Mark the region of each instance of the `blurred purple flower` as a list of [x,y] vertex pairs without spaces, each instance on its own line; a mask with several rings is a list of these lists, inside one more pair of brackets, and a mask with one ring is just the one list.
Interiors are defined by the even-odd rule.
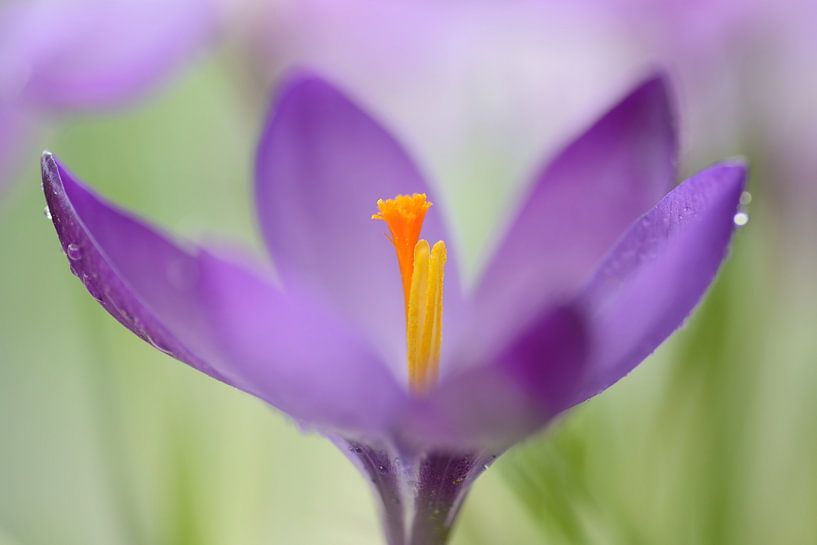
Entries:
[[116,106],[142,95],[203,46],[215,29],[216,13],[212,0],[118,0],[114,2],[102,0],[20,0],[4,4],[0,9],[0,177],[1,183],[24,133],[41,118],[56,114],[87,111]]
[[[635,367],[683,322],[709,286],[727,252],[746,168],[735,162],[715,165],[674,188],[676,149],[673,119],[663,80],[647,79],[536,174],[525,202],[499,239],[493,257],[473,289],[463,290],[455,245],[448,252],[443,306],[431,301],[429,309],[443,311],[442,353],[425,361],[436,368],[420,393],[406,371],[406,317],[418,324],[403,295],[415,302],[422,253],[417,253],[409,289],[404,295],[393,249],[371,218],[377,197],[432,192],[413,161],[384,128],[332,86],[313,76],[299,76],[284,86],[265,126],[257,155],[256,194],[260,225],[280,281],[200,247],[180,245],[132,215],[106,202],[74,177],[51,153],[42,156],[45,197],[70,267],[92,295],[118,321],[162,351],[211,376],[259,398],[333,440],[371,480],[379,497],[389,545],[438,545],[444,543],[471,482],[505,449],[547,425],[559,414],[609,387]],[[448,240],[443,204],[429,209],[422,232],[431,240]],[[399,231],[391,230],[399,253]]]
[[[367,0],[279,0],[273,9],[258,1],[263,16],[253,18],[255,28],[244,33],[261,52],[253,73],[279,74],[283,66],[294,64],[316,68],[344,85],[395,126],[404,141],[422,154],[431,173],[444,182],[443,191],[454,193],[490,177],[512,183],[525,180],[530,164],[591,118],[637,74],[656,64],[667,68],[676,91],[684,124],[681,136],[681,170],[750,149],[764,168],[763,184],[775,185],[761,201],[771,209],[772,220],[780,225],[780,249],[789,253],[788,259],[817,258],[817,246],[800,239],[815,230],[817,198],[817,161],[812,149],[817,137],[817,109],[812,105],[817,91],[817,57],[815,50],[817,3],[812,0],[773,2],[758,0],[586,0],[426,1],[396,0],[386,3]],[[452,215],[460,220],[463,210],[453,205]],[[492,219],[486,217],[485,230],[495,227]],[[474,205],[488,210],[489,202]]]
[[[552,156],[566,139],[596,118],[611,101],[627,90],[632,81],[646,71],[647,54],[595,10],[576,2],[534,1],[427,1],[395,0],[387,3],[367,0],[281,0],[273,6],[260,1],[261,13],[243,35],[257,52],[252,75],[267,74],[272,81],[287,66],[306,66],[330,77],[359,98],[364,105],[392,124],[403,142],[423,156],[431,174],[443,182],[441,191],[452,193],[492,178],[521,186],[544,155]],[[456,204],[451,211],[456,226],[464,213]],[[494,228],[498,214],[483,221],[484,229]],[[475,208],[489,211],[495,202],[474,203]]]

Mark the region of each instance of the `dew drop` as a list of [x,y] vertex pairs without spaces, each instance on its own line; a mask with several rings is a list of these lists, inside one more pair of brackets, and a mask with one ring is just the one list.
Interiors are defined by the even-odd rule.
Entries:
[[66,248],[66,253],[69,259],[73,261],[78,261],[81,257],[81,251],[79,245],[75,243],[70,243]]
[[381,473],[386,473],[387,471],[387,467],[384,465],[380,465],[379,464],[378,469]]
[[43,214],[46,219],[48,220],[52,220],[52,215],[49,207],[46,205],[43,210]]
[[739,227],[745,226],[749,221],[749,215],[745,212],[742,211],[735,214],[733,218],[734,224]]
[[752,201],[752,196],[750,192],[746,191],[744,191],[741,195],[739,201],[741,205],[745,206],[751,203]]

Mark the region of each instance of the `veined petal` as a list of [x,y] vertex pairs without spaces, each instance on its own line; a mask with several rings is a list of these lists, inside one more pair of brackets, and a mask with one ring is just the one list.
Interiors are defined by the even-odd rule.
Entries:
[[91,0],[68,2],[49,0],[25,0],[11,3],[0,12],[0,51],[9,79],[4,84],[16,88],[30,105],[52,108],[83,108],[117,103],[138,94],[163,77],[205,45],[215,28],[216,7],[212,0],[184,0],[169,2],[158,0],[118,0],[114,2]]
[[676,141],[672,113],[663,79],[653,78],[640,85],[570,145],[535,178],[531,193],[500,243],[475,292],[476,308],[491,310],[476,316],[475,329],[492,333],[500,342],[507,326],[535,315],[543,306],[568,297],[588,281],[594,267],[633,221],[655,204],[672,186],[675,180]]
[[[392,136],[360,108],[329,84],[315,77],[302,76],[294,78],[284,87],[269,117],[258,149],[256,191],[259,219],[268,248],[286,286],[296,285],[310,290],[329,301],[370,334],[378,349],[394,360],[396,373],[404,374],[405,328],[401,279],[393,248],[382,225],[372,222],[371,218],[377,198],[388,198],[398,194],[428,193],[429,189],[419,170]],[[446,238],[441,219],[441,207],[435,206],[427,214],[421,236],[433,242]],[[446,303],[450,308],[458,295],[456,268],[450,256],[446,271]]]
[[476,449],[483,452],[487,449],[498,453],[546,424],[559,413],[576,394],[583,371],[587,348],[586,324],[578,309],[565,306],[546,310],[526,327],[519,330],[515,337],[495,355],[483,353],[482,358],[492,362],[487,365],[463,365],[464,370],[447,378],[425,398],[417,399],[411,409],[406,426],[409,440],[444,449]]
[[370,350],[361,336],[315,300],[289,292],[285,294],[267,280],[245,268],[203,252],[199,255],[199,296],[217,349],[230,364],[229,376],[243,388],[304,423],[360,433],[383,433],[394,421],[394,414],[406,401],[406,393],[386,367]]
[[200,335],[201,324],[191,278],[195,278],[197,265],[192,254],[131,215],[104,201],[80,182],[49,153],[42,156],[43,185],[49,212],[72,271],[83,283],[94,298],[115,318],[138,336],[163,351],[220,380],[224,380],[223,376],[190,350],[205,347],[189,346],[187,342],[199,340],[205,346],[207,335]]
[[580,402],[600,392],[623,377],[681,325],[706,291],[727,253],[728,245],[735,227],[733,220],[745,182],[746,170],[744,164],[732,162],[715,165],[679,185],[634,225],[603,262],[580,300],[588,316],[591,351],[582,384],[574,403]]

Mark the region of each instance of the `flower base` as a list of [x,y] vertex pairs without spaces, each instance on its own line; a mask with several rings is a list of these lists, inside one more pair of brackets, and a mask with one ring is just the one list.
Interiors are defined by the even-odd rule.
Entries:
[[341,440],[336,442],[358,468],[370,481],[380,504],[381,516],[387,545],[443,545],[447,542],[457,515],[473,482],[497,458],[495,454],[473,452],[459,453],[437,451],[419,452],[406,451],[387,444],[372,445],[350,440]]

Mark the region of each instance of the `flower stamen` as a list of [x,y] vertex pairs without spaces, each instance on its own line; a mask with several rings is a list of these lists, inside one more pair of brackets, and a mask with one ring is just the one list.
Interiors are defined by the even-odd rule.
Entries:
[[385,221],[391,233],[391,241],[395,248],[404,289],[409,386],[414,392],[425,393],[436,383],[438,376],[442,334],[442,313],[444,268],[447,258],[447,250],[444,241],[438,241],[432,248],[426,240],[418,240],[426,212],[431,205],[424,194],[415,194],[411,196],[399,195],[394,199],[378,200],[377,205],[380,212],[371,218]]
[[425,392],[437,381],[441,343],[442,294],[445,262],[447,258],[445,242],[439,241],[430,249],[427,241],[421,239],[415,247],[414,258],[414,266],[412,275],[407,324],[407,337],[409,380],[412,389],[418,392]]

